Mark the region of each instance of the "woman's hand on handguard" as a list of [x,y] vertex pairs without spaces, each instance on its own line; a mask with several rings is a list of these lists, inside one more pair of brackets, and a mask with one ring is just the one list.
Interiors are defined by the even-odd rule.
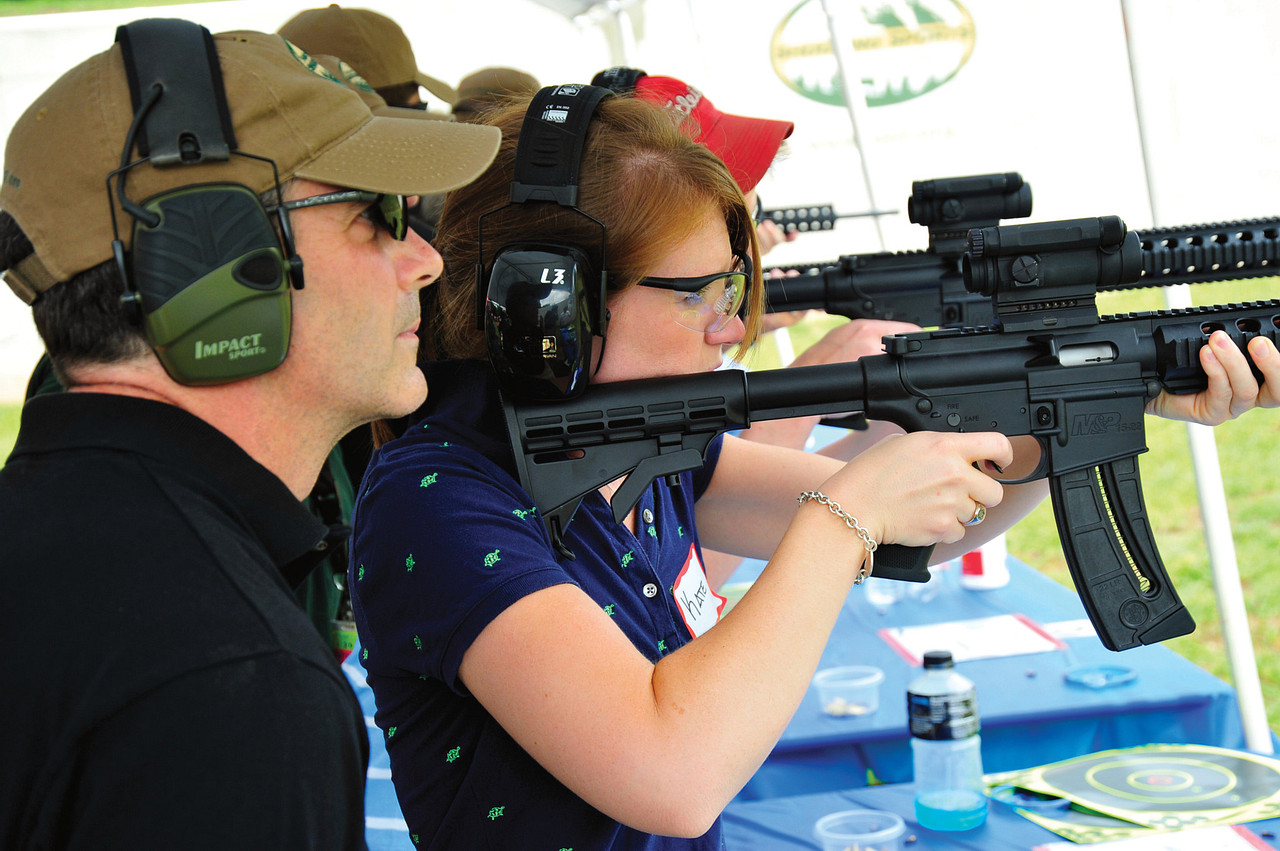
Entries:
[[[1280,406],[1280,357],[1274,344],[1265,337],[1257,337],[1248,342],[1249,358],[1245,356],[1225,332],[1216,331],[1209,337],[1209,343],[1200,350],[1200,363],[1209,379],[1207,389],[1195,394],[1175,395],[1166,391],[1147,403],[1146,412],[1169,419],[1189,421],[1214,426],[1236,417],[1254,407],[1271,408]],[[1250,358],[1262,373],[1264,380],[1260,387],[1249,366]]]
[[966,434],[920,432],[891,436],[863,452],[827,480],[820,489],[831,499],[843,502],[849,512],[857,515],[877,543],[919,546],[953,542],[961,539],[979,504],[991,509],[1003,500],[1003,486],[983,471],[990,461],[1002,467],[1011,463],[1013,454],[1008,437],[992,431]]

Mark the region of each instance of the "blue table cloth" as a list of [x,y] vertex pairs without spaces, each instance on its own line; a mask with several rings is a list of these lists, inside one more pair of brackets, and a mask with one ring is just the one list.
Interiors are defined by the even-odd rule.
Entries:
[[[1118,652],[1106,650],[1090,629],[1086,636],[1064,639],[1064,650],[959,662],[956,670],[975,683],[982,722],[984,771],[993,772],[1024,768],[1102,750],[1154,743],[1188,743],[1242,749],[1246,746],[1234,688],[1159,644]],[[845,789],[868,785],[869,770],[877,783],[902,783],[912,781],[905,697],[907,685],[920,671],[878,634],[885,628],[968,620],[1006,614],[1023,614],[1041,626],[1077,622],[1087,617],[1077,595],[1013,557],[1009,558],[1010,584],[995,590],[973,591],[961,587],[956,569],[938,571],[928,590],[936,595],[926,603],[909,595],[882,614],[869,602],[863,587],[855,587],[846,602],[818,667],[868,663],[885,670],[878,711],[864,716],[830,717],[822,711],[814,688],[810,689],[769,758],[738,796],[740,801]],[[1130,667],[1136,675],[1128,684],[1098,689],[1070,684],[1063,675],[1073,667],[1100,664]],[[729,582],[743,582],[759,574],[762,562],[744,562]]]
[[[916,841],[903,846],[910,851],[1028,851],[1038,844],[1065,840],[1025,818],[1003,803],[990,801],[987,822],[978,828],[961,832],[941,832],[921,828],[914,820],[914,785],[898,784],[749,802],[735,802],[728,807],[723,817],[726,851],[810,851],[821,848],[812,836],[813,823],[828,813],[852,809],[869,809],[895,812],[907,822],[907,837],[914,836]],[[1249,823],[1248,827],[1262,838],[1267,848],[1278,848],[1277,834],[1280,830],[1280,818]]]
[[366,839],[369,851],[403,851],[414,848],[392,784],[390,766],[383,735],[374,722],[375,704],[373,694],[365,678],[364,669],[358,661],[362,649],[358,643],[341,667],[356,693],[364,714],[370,742],[370,758],[366,786]]

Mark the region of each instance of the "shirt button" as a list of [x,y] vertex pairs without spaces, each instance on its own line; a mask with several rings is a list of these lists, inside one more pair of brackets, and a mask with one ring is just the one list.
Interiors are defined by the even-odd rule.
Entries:
[[648,509],[645,509],[642,515],[644,523],[648,524],[652,524],[654,517],[652,511]]
[[648,598],[654,598],[658,593],[658,589],[656,585],[657,584],[649,583],[643,587],[643,594]]

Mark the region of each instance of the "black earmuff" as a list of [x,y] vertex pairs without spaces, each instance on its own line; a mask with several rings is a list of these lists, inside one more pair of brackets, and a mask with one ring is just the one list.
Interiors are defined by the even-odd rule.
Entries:
[[[509,204],[481,215],[477,273],[477,319],[485,331],[489,358],[504,391],[518,397],[545,400],[573,398],[586,388],[591,370],[593,337],[605,337],[607,326],[605,254],[605,225],[577,207],[579,169],[589,124],[599,102],[613,93],[606,88],[574,84],[545,87],[536,94],[525,116],[518,144]],[[509,243],[500,247],[486,269],[483,242],[483,219],[510,210],[513,206],[554,202],[599,225],[601,240],[594,255],[581,246],[533,241]]]
[[644,70],[622,66],[618,66],[598,72],[592,79],[592,85],[607,88],[618,94],[629,94],[633,92],[639,80],[647,75]]
[[[301,262],[293,249],[286,211],[277,207],[275,224],[258,195],[240,183],[195,184],[159,194],[139,203],[124,195],[127,170],[145,162],[156,168],[178,168],[193,164],[227,161],[234,155],[262,161],[275,171],[273,161],[237,151],[216,50],[211,34],[202,26],[178,19],[148,19],[121,26],[117,31],[128,76],[135,115],[115,177],[117,204],[133,218],[132,239],[128,253],[117,236],[112,248],[127,290],[122,300],[127,311],[142,327],[161,364],[175,381],[189,386],[227,383],[267,372],[282,363],[289,348],[291,325],[291,284],[302,287]],[[139,160],[130,161],[136,139]]]

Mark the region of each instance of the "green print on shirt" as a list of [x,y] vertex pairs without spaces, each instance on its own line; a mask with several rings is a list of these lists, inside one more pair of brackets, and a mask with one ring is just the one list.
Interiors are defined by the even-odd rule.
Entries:
[[665,640],[660,640],[658,644],[657,648],[660,653],[664,653],[668,652],[665,644]]
[[422,478],[420,482],[420,487],[426,488],[436,483],[438,479],[438,473],[432,473]]
[[363,580],[365,568],[363,564],[358,565],[357,581]]
[[396,733],[398,728],[397,726],[393,726],[387,729],[387,739],[393,738]]
[[418,635],[413,635],[413,642],[417,650],[420,651],[423,649],[422,641]]
[[449,764],[455,761],[460,757],[460,747],[454,747],[447,752],[446,756],[446,760]]
[[621,559],[621,567],[626,568],[634,558],[634,551],[629,551],[623,555]]
[[368,652],[367,648],[362,648],[362,652],[361,657],[362,661],[367,661],[368,657]]
[[684,526],[680,525],[677,528],[679,537],[684,537],[684,532],[683,527]]
[[411,834],[411,838],[412,842],[416,845],[420,845],[419,835],[415,833],[416,834]]
[[499,561],[501,560],[498,554],[501,550],[496,549],[491,553],[487,554],[484,559],[484,565],[487,567],[491,567]]
[[652,526],[649,526],[647,531],[650,536],[656,539],[657,537],[656,527]]
[[608,616],[612,617],[615,612],[615,604],[608,604],[604,606],[604,611]]
[[488,818],[494,820],[505,815],[504,810],[506,806],[500,806],[496,807],[492,807],[488,813]]
[[405,564],[408,572],[412,572],[413,568],[416,563],[411,553],[405,560]]
[[512,513],[520,519],[523,520],[530,516],[535,515],[537,511],[537,507],[535,506],[528,510],[520,509],[513,509]]

